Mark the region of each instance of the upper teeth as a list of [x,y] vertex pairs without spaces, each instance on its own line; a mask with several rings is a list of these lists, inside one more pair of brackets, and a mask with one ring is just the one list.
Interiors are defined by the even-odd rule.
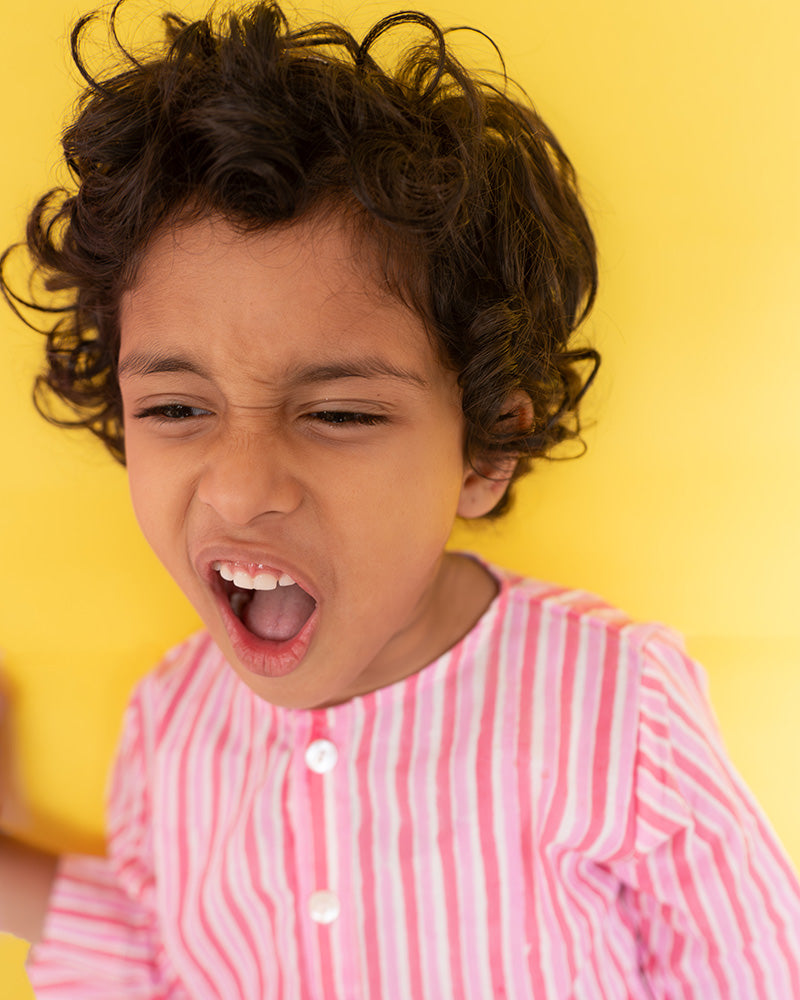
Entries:
[[290,586],[295,584],[295,580],[286,573],[279,575],[260,570],[254,575],[239,567],[229,563],[215,562],[212,567],[224,580],[232,582],[241,589],[258,590],[271,590],[279,586]]

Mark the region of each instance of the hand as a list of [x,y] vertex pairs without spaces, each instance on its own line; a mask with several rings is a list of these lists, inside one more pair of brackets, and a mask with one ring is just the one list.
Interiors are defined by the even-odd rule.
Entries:
[[10,933],[33,942],[38,940],[42,932],[48,900],[57,865],[57,857],[14,840],[3,833],[3,829],[23,830],[28,823],[29,817],[14,764],[13,743],[10,720],[11,690],[7,679],[0,674],[0,933]]
[[0,829],[7,829],[11,828],[19,830],[25,827],[31,818],[25,804],[17,771],[10,711],[12,700],[10,682],[0,673]]

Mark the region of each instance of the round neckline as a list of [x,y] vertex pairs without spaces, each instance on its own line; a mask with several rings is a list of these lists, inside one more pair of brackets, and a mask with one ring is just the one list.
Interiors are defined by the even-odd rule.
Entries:
[[454,555],[459,555],[477,562],[491,577],[497,588],[496,593],[472,627],[455,643],[417,671],[387,685],[354,697],[337,705],[307,709],[288,709],[272,706],[279,712],[307,714],[315,719],[331,718],[330,713],[344,715],[355,710],[357,706],[364,712],[385,702],[389,703],[407,696],[407,692],[436,682],[451,660],[458,659],[465,648],[478,642],[501,611],[507,599],[511,581],[507,574],[475,553],[462,550],[449,550]]
[[[459,640],[417,671],[386,685],[331,706],[312,708],[291,708],[274,704],[253,692],[226,662],[226,669],[239,691],[251,700],[259,712],[267,712],[293,729],[307,721],[309,725],[344,724],[348,715],[367,714],[380,707],[386,707],[408,696],[409,692],[422,690],[446,678],[451,661],[461,659],[465,649],[478,643],[501,613],[508,599],[512,584],[519,576],[504,570],[471,551],[456,549],[447,551],[472,560],[480,565],[494,581],[497,591],[474,624]],[[220,657],[224,663],[222,652],[218,650]]]

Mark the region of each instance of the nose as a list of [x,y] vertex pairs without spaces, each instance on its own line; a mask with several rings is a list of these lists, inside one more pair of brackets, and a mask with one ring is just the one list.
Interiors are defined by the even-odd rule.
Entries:
[[292,469],[293,463],[284,444],[260,434],[249,433],[240,435],[233,439],[223,436],[211,453],[207,455],[197,483],[196,495],[202,503],[212,508],[223,521],[233,526],[245,526],[265,514],[288,514],[300,504],[302,497],[302,487]]

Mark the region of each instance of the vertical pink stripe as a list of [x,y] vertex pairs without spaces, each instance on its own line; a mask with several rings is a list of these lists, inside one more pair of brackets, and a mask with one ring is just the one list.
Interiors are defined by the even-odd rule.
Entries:
[[420,930],[418,920],[419,904],[416,897],[413,874],[414,856],[414,837],[412,823],[411,755],[415,739],[417,717],[413,707],[416,701],[418,677],[413,677],[409,680],[407,694],[401,703],[404,708],[399,741],[400,750],[395,767],[395,792],[400,818],[397,842],[405,916],[405,929],[408,945],[407,953],[408,971],[410,982],[410,997],[424,996],[425,986],[421,972],[419,942]]
[[329,883],[341,901],[340,916],[328,927],[331,961],[331,975],[325,986],[330,996],[341,997],[348,989],[355,991],[360,988],[359,957],[352,944],[356,937],[359,916],[361,891],[358,867],[351,864],[359,804],[352,794],[349,783],[351,756],[359,734],[357,702],[337,709],[325,709],[311,735],[315,739],[321,737],[331,740],[338,750],[338,760],[330,771],[320,776],[324,802],[325,824],[323,833],[326,842]]
[[[341,886],[331,884],[331,875],[328,863],[326,836],[326,821],[323,784],[327,776],[315,773],[305,765],[304,754],[308,745],[317,738],[329,738],[324,710],[316,710],[309,713],[311,727],[302,744],[295,748],[299,771],[303,774],[303,794],[308,797],[310,817],[308,834],[311,847],[311,855],[307,860],[313,872],[313,891],[325,890],[341,893]],[[314,975],[311,981],[317,994],[321,997],[332,996],[332,985],[334,981],[334,972],[331,948],[331,926],[314,922],[309,915],[309,898],[298,900],[302,920],[306,920],[311,932],[310,937],[316,958]]]
[[[230,819],[236,806],[228,756],[223,752],[229,735],[225,726],[228,714],[218,695],[209,702],[209,711],[206,744],[209,748],[209,764],[212,777],[208,801],[211,812],[210,856],[203,882],[202,897],[202,917],[209,953],[215,955],[220,980],[235,981],[238,996],[245,996],[245,972],[241,929],[231,926],[231,918],[235,919],[235,914],[221,905],[220,883],[224,885],[225,843],[227,839]],[[219,822],[218,817],[225,817],[225,821]]]
[[320,883],[320,852],[325,849],[317,840],[314,797],[311,793],[310,778],[303,755],[310,738],[311,721],[309,716],[292,713],[285,717],[285,735],[289,757],[287,776],[286,809],[293,842],[291,859],[294,885],[296,889],[293,905],[295,909],[300,958],[296,972],[299,988],[313,995],[322,995],[319,943],[316,926],[309,916],[309,899],[314,890],[327,887]]
[[366,762],[372,759],[374,751],[374,741],[378,737],[375,724],[377,712],[369,712],[365,719],[359,752],[365,762],[357,772],[357,789],[362,811],[360,828],[358,832],[358,855],[361,872],[362,892],[362,903],[364,907],[364,921],[362,930],[361,959],[369,998],[381,998],[382,985],[379,958],[381,945],[378,940],[380,911],[376,904],[378,896],[376,874],[372,856],[372,846],[377,835],[377,823],[373,806],[375,800],[370,784],[371,769]]
[[219,861],[217,847],[221,832],[217,817],[229,815],[226,800],[229,790],[226,786],[220,747],[224,739],[223,727],[225,715],[221,713],[214,697],[207,697],[195,724],[204,732],[202,742],[196,745],[203,751],[187,758],[187,772],[195,764],[199,771],[194,786],[196,790],[195,809],[196,825],[193,830],[193,839],[198,839],[207,847],[208,859],[197,880],[196,937],[195,955],[199,956],[208,974],[216,981],[217,987],[241,993],[242,985],[236,961],[226,945],[227,928],[219,928],[224,940],[218,938],[214,928],[218,923],[213,912],[216,891],[213,883]]
[[[441,750],[437,766],[436,779],[439,801],[439,843],[442,860],[442,871],[444,883],[444,906],[450,917],[447,940],[440,945],[446,947],[449,958],[449,996],[462,997],[467,995],[464,979],[465,959],[462,953],[457,921],[452,916],[460,914],[461,907],[458,892],[459,873],[455,867],[455,860],[451,846],[454,834],[456,804],[453,800],[451,784],[451,773],[457,723],[456,715],[460,707],[461,684],[454,683],[455,691],[451,691],[452,703],[443,720]],[[461,648],[454,652],[450,676],[458,680],[462,666]]]
[[493,781],[494,748],[501,735],[495,731],[495,716],[497,709],[497,692],[500,682],[502,650],[499,646],[500,636],[494,634],[490,648],[485,652],[486,666],[484,686],[485,692],[478,727],[476,766],[476,782],[480,800],[491,804],[489,809],[480,810],[478,815],[481,852],[483,865],[480,877],[483,883],[481,889],[486,899],[486,926],[482,943],[487,953],[493,996],[502,995],[505,977],[502,950],[502,935],[496,932],[504,925],[500,902],[501,892],[499,867],[494,829],[496,814],[502,811],[502,785],[495,787]]
[[[539,882],[537,867],[538,831],[540,801],[544,796],[534,775],[533,779],[527,767],[516,767],[516,774],[520,814],[521,865],[525,886],[523,898],[525,907],[524,918],[529,975],[533,987],[543,995],[545,988],[540,972],[542,965],[542,940],[545,931],[540,934],[539,908],[537,904],[544,891]],[[535,706],[546,699],[537,697],[537,691],[541,693],[547,673],[541,669],[538,648],[541,637],[542,614],[540,606],[535,605],[530,608],[526,633],[521,639],[527,658],[536,665],[522,674],[520,688],[518,759],[537,762],[545,759],[545,751],[540,754],[535,751],[545,739],[545,726],[535,727]],[[551,780],[549,775],[541,774],[542,784]]]
[[[183,966],[190,972],[192,989],[212,991],[219,986],[209,976],[205,968],[202,935],[199,929],[200,900],[198,879],[201,873],[195,860],[198,830],[202,830],[208,820],[196,799],[210,783],[201,741],[196,739],[193,743],[176,744],[174,753],[170,754],[173,770],[170,781],[163,791],[177,804],[175,817],[177,850],[171,857],[176,885],[173,898],[181,900],[177,923],[170,930],[177,938],[181,949],[191,961]],[[176,733],[190,726],[205,739],[202,714],[197,718],[183,722],[184,711],[176,711],[175,720],[182,720],[173,728]],[[193,703],[187,698],[185,713]]]
[[[260,837],[257,847],[263,854],[262,864],[267,874],[274,878],[276,870],[281,872],[284,897],[278,900],[278,913],[282,947],[276,956],[276,964],[285,972],[286,992],[289,996],[293,991],[300,995],[309,963],[307,935],[303,931],[302,897],[304,888],[299,881],[299,872],[309,868],[302,861],[296,834],[298,818],[301,822],[307,817],[297,816],[293,804],[293,757],[287,749],[294,742],[294,733],[289,727],[287,717],[272,711],[272,752],[281,758],[280,768],[275,768],[270,775],[269,790],[258,830]],[[280,811],[272,816],[268,811],[270,804],[280,802]],[[279,826],[279,831],[273,829],[274,824]],[[292,933],[287,933],[290,922]]]
[[[261,823],[263,805],[259,801],[263,792],[263,780],[257,780],[250,791],[250,797],[253,802],[243,833],[243,855],[241,869],[237,874],[237,884],[248,878],[256,879],[260,883],[263,877],[263,867],[261,852],[264,835]],[[250,934],[254,957],[264,950],[264,928],[269,927],[274,944],[268,949],[272,957],[280,948],[281,922],[273,898],[262,890],[259,895],[264,911],[263,922],[254,920],[252,914],[243,913],[243,918],[252,924],[253,929],[258,928],[260,941]],[[256,986],[264,1000],[278,1000],[284,993],[283,962],[276,962],[273,957],[268,973],[260,961],[258,965],[259,973]],[[260,769],[252,768],[254,778],[261,779]],[[273,838],[273,845],[277,834],[270,829],[267,835]],[[277,826],[280,822],[271,817],[270,827]],[[284,873],[288,868],[284,865],[280,870]],[[275,771],[280,773],[276,762]],[[283,922],[288,922],[284,915]]]
[[[526,966],[525,899],[532,885],[520,877],[519,854],[531,855],[534,841],[527,836],[521,841],[520,816],[521,802],[518,791],[517,773],[519,761],[527,761],[528,789],[539,786],[540,759],[535,756],[528,737],[521,750],[521,723],[520,672],[507,670],[508,663],[518,661],[528,636],[528,604],[505,596],[509,609],[492,630],[498,644],[495,654],[499,661],[497,708],[491,723],[494,731],[492,754],[492,780],[495,796],[492,806],[498,862],[498,905],[500,909],[499,943],[501,965],[494,973],[494,991],[497,995],[524,996],[532,991]],[[530,661],[524,674],[532,674],[536,666]]]
[[[239,885],[239,857],[246,852],[246,847],[232,821],[241,807],[241,802],[249,802],[250,798],[246,784],[248,770],[234,766],[233,755],[220,753],[216,757],[225,765],[220,774],[219,794],[216,801],[217,815],[225,817],[225,821],[218,824],[212,849],[214,854],[213,865],[209,867],[205,896],[209,917],[213,922],[217,948],[224,953],[229,953],[236,975],[240,996],[247,996],[247,984],[259,981],[261,977],[260,964],[253,960],[257,953],[256,942],[251,929],[252,912],[249,916],[243,908],[248,901],[253,905],[254,888],[250,885]],[[219,746],[227,746],[231,741],[240,739],[248,745],[252,745],[252,728],[250,715],[240,707],[218,705],[219,717],[231,720],[218,737]]]
[[[482,789],[479,783],[479,739],[484,718],[483,711],[487,692],[486,659],[483,655],[484,646],[477,651],[473,636],[469,636],[463,647],[464,666],[459,673],[458,724],[455,731],[454,750],[454,764],[451,781],[458,817],[457,841],[459,854],[459,880],[456,888],[459,896],[458,929],[461,939],[461,951],[465,960],[465,980],[472,995],[483,996],[491,992],[491,972],[487,944],[489,932],[487,886],[481,843],[481,812],[485,811],[484,803],[491,802],[491,789]],[[475,817],[470,823],[465,822],[465,817]]]
[[[583,838],[578,846],[578,850],[587,851],[597,838],[602,828],[607,815],[609,772],[612,736],[616,735],[612,726],[618,674],[619,646],[618,636],[614,633],[607,634],[601,661],[599,655],[602,647],[593,631],[590,637],[589,661],[592,665],[599,660],[598,666],[589,669],[600,669],[602,680],[599,692],[599,703],[595,730],[591,733],[592,745],[590,755],[584,759],[588,765],[586,769],[593,779],[591,790],[591,805],[588,824]],[[588,726],[584,731],[588,733]]]
[[[430,751],[441,746],[442,705],[450,684],[419,685],[417,693],[415,737],[412,749],[412,765],[413,785],[409,788],[413,823],[418,843],[414,849],[418,862],[411,867],[415,878],[414,892],[418,913],[418,938],[415,943],[420,955],[420,972],[428,993],[433,996],[441,994],[447,988],[440,975],[441,955],[441,939],[446,936],[447,915],[443,907],[443,886],[438,858],[429,845],[436,843],[438,829],[436,762],[439,756]],[[442,679],[449,661],[448,657],[432,668]]]
[[[559,703],[552,706],[557,712],[557,746],[555,758],[555,773],[553,777],[553,794],[547,819],[541,831],[541,840],[544,845],[556,844],[556,835],[562,824],[569,795],[569,780],[571,749],[571,740],[577,739],[572,724],[572,715],[576,667],[579,648],[578,628],[567,628],[564,638],[563,669],[561,676]],[[558,903],[562,891],[557,881],[557,872],[550,862],[543,866],[539,874],[544,875],[549,902],[547,923],[541,922],[539,927],[546,926],[549,948],[562,954],[566,964],[566,982],[574,979],[577,973],[577,959],[574,953],[574,940],[564,910]],[[552,663],[552,649],[548,648],[547,662],[542,668],[556,672],[558,663]],[[551,953],[546,950],[541,957],[548,963],[553,960]]]
[[[402,873],[398,861],[398,836],[401,817],[393,777],[401,751],[400,739],[405,711],[404,699],[392,698],[390,689],[381,693],[385,704],[384,723],[375,745],[376,752],[372,763],[371,790],[381,798],[383,807],[377,815],[377,840],[372,844],[373,863],[376,867],[379,897],[375,902],[377,919],[381,926],[379,935],[381,971],[384,995],[392,992],[409,993],[406,931],[408,918],[403,891]],[[382,870],[378,866],[378,859],[388,855],[389,861]]]

